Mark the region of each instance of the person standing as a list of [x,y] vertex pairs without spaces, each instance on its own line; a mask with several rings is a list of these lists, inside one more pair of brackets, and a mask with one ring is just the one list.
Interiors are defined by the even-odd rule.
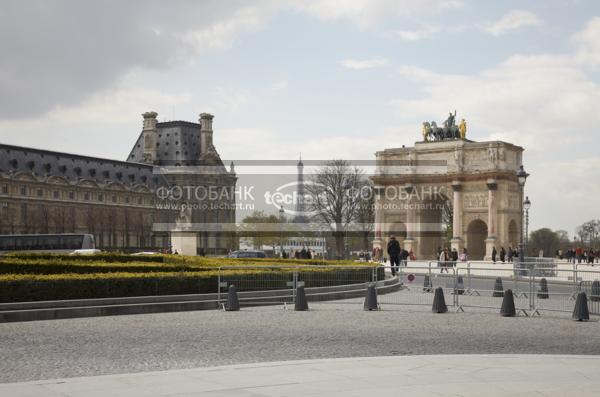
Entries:
[[463,250],[461,257],[462,257],[461,260],[465,262],[468,260],[468,251],[466,247],[464,247]]
[[577,260],[577,263],[581,263],[583,252],[583,250],[581,246],[578,246],[575,250],[575,256]]
[[391,235],[387,247],[387,252],[390,258],[390,263],[392,276],[395,276],[398,270],[400,260],[399,256],[401,250],[399,242],[396,239],[394,235]]
[[509,246],[507,253],[507,261],[510,263],[514,262],[513,261],[513,255],[514,255],[513,251],[512,246]]
[[495,264],[496,263],[497,251],[495,246],[493,246],[491,257],[492,257],[492,262]]
[[505,263],[506,256],[506,252],[504,248],[505,247],[501,247],[500,254],[500,259],[502,263]]
[[400,262],[400,264],[405,267],[407,266],[407,261],[409,257],[409,253],[407,250],[403,249],[402,248],[399,256]]
[[457,251],[456,248],[453,248],[451,252],[452,266],[455,267],[458,260],[458,256],[459,256]]
[[439,261],[440,273],[444,273],[443,272],[445,269],[448,274],[447,263],[449,259],[448,255],[448,251],[446,248],[440,253],[439,257]]

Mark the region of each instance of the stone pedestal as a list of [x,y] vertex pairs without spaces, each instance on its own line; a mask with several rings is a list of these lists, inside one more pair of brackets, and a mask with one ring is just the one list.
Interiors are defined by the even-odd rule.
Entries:
[[[487,261],[491,261],[492,259],[492,252],[493,248],[496,244],[496,237],[490,236],[492,237],[488,237],[485,241],[486,247],[486,254],[484,260]],[[498,247],[497,250],[498,252]]]
[[464,247],[464,241],[460,238],[456,237],[451,239],[451,249],[456,249],[459,255],[461,254]]
[[409,252],[412,250],[415,255],[416,255],[417,251],[416,250],[416,242],[414,239],[410,238],[407,238],[403,241],[404,249]]
[[177,252],[178,254],[185,255],[193,256],[197,255],[197,237],[195,232],[177,231],[171,231],[171,244],[173,253]]
[[383,241],[380,239],[377,238],[373,240],[372,245],[373,248],[382,248]]

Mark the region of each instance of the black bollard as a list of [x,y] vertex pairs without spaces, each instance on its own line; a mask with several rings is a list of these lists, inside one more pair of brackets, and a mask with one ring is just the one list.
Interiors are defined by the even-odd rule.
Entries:
[[494,288],[493,297],[502,297],[504,296],[504,292],[503,287],[502,280],[499,276],[495,281]]
[[366,295],[364,305],[364,310],[368,310],[369,311],[374,310],[378,310],[377,295],[377,294],[374,283],[369,283],[366,290]]
[[572,316],[572,319],[578,321],[585,321],[589,320],[589,313],[587,303],[587,296],[585,292],[580,292],[577,297],[574,309]]
[[429,275],[427,273],[424,277],[423,290],[423,292],[432,292],[432,283]]
[[239,311],[240,309],[239,301],[236,287],[234,285],[230,285],[228,291],[228,295],[227,302],[225,306],[225,310],[228,311]]
[[540,299],[549,299],[548,288],[547,280],[544,278],[543,277],[540,281],[540,289],[538,292],[537,297]]
[[590,300],[596,302],[600,301],[600,281],[596,280],[595,279],[592,283],[591,290]]
[[308,310],[308,305],[305,293],[304,286],[298,286],[296,290],[296,298],[294,311],[304,311]]
[[435,290],[434,298],[432,308],[432,312],[435,313],[446,313],[448,310],[446,305],[443,291],[442,287],[437,287]]
[[455,294],[461,295],[464,294],[464,283],[463,278],[460,274],[457,278],[455,289]]
[[502,303],[500,314],[504,317],[512,317],[516,316],[516,312],[513,293],[511,289],[509,289],[504,293],[504,297]]

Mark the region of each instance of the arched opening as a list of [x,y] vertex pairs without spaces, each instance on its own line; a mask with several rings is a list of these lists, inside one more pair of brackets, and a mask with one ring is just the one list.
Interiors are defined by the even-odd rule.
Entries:
[[419,205],[419,239],[418,256],[423,259],[437,259],[439,248],[449,247],[449,242],[452,233],[451,229],[452,223],[452,203],[445,194],[438,193],[425,198]]
[[513,249],[518,246],[519,240],[518,229],[515,220],[511,220],[509,224],[508,231],[508,236],[509,244]]
[[[404,244],[404,240],[406,239],[407,233],[406,225],[404,223],[400,222],[396,222],[396,223],[391,224],[386,236],[385,235],[386,245],[388,240],[389,242],[389,237],[393,235],[394,235],[400,244],[402,248]],[[384,249],[385,251],[385,246]]]
[[488,232],[486,223],[479,219],[476,219],[469,223],[467,231],[467,235],[466,246],[469,255],[469,259],[476,260],[482,260],[485,256],[486,251],[486,247],[485,240],[487,237]]

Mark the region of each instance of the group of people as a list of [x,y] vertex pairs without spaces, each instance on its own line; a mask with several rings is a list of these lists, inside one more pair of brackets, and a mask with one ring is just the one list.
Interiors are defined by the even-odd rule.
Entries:
[[460,260],[465,262],[467,259],[467,249],[465,248],[463,249],[463,253],[459,255],[455,247],[451,249],[448,247],[443,248],[438,246],[438,267],[440,267],[440,273],[444,273],[444,269],[448,274],[448,268],[456,266],[456,262]]
[[[591,264],[598,263],[600,256],[600,250],[589,249],[585,250],[579,246],[578,247],[570,249],[566,251],[564,256],[569,263],[584,263]],[[562,252],[561,253],[559,249],[556,256],[562,259]]]
[[512,249],[512,246],[509,246],[507,251],[502,245],[499,252],[498,252],[495,246],[492,249],[491,258],[492,256],[492,263],[496,263],[498,259],[503,263],[507,262],[512,263],[515,257],[517,258],[519,257],[519,253],[517,248]]
[[314,255],[314,254],[310,249],[306,249],[306,247],[304,247],[300,250],[292,250],[289,255],[284,249],[281,255],[283,259],[289,258],[298,259],[313,259]]

